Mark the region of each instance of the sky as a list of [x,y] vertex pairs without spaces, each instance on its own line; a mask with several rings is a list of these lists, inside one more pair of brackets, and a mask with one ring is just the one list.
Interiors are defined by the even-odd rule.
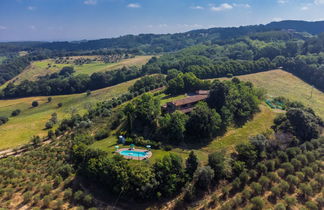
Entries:
[[66,41],[89,39],[94,39],[116,37],[127,34],[154,33],[172,33],[204,28],[264,24],[274,21],[287,20],[304,20],[313,21],[324,20],[324,0],[0,0],[0,41]]

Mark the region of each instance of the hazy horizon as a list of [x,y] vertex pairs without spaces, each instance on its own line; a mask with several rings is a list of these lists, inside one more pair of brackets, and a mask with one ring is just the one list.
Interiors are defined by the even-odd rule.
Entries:
[[322,12],[324,8],[324,0],[266,0],[262,1],[252,0],[198,0],[139,0],[135,1],[127,0],[10,0],[1,0],[0,5],[0,42],[21,41],[63,41],[86,40],[117,37],[129,34],[142,34],[150,33],[159,34],[183,32],[198,29],[203,29],[217,27],[235,27],[245,25],[254,25],[270,23],[274,21],[289,20],[298,20],[315,21],[324,19]]

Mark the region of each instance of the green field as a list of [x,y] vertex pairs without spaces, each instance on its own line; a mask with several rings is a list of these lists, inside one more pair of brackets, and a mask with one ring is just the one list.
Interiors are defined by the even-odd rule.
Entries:
[[[47,130],[44,130],[45,123],[51,118],[51,114],[55,112],[58,114],[58,119],[61,120],[71,115],[72,112],[84,113],[88,107],[95,105],[99,101],[107,100],[122,94],[126,92],[127,90],[136,80],[132,80],[118,85],[94,91],[87,97],[85,93],[79,94],[56,96],[51,97],[53,98],[52,103],[47,103],[47,97],[32,97],[10,100],[0,100],[0,116],[10,116],[11,112],[16,109],[21,109],[21,115],[14,117],[10,117],[9,122],[1,126],[0,127],[0,131],[1,135],[0,140],[0,149],[15,147],[29,142],[31,137],[34,135],[38,135],[43,136],[47,134]],[[32,109],[31,104],[36,99],[40,105]],[[61,108],[56,107],[58,103],[64,103]]]
[[[80,65],[64,64],[55,64],[54,59],[48,59],[40,61],[36,61],[26,68],[23,72],[6,83],[0,87],[0,89],[5,87],[9,82],[14,82],[17,84],[24,80],[28,80],[33,81],[38,79],[38,77],[43,76],[57,72],[61,70],[65,66],[74,66],[75,71],[74,75],[82,74],[86,74],[91,75],[92,73],[112,70],[120,68],[124,66],[140,66],[145,64],[152,56],[135,56],[137,57],[122,60],[122,61],[115,63],[104,63],[99,61],[95,61],[91,63],[87,64]],[[88,56],[77,56],[80,57],[90,57]]]
[[[299,101],[308,106],[314,109],[317,114],[322,118],[324,118],[324,93],[314,88],[313,91],[312,98],[310,98],[312,89],[312,86],[295,76],[285,71],[281,70],[273,70],[270,71],[252,74],[240,76],[238,76],[241,80],[248,81],[252,82],[255,86],[266,89],[268,97],[272,97],[283,96],[291,100]],[[221,80],[227,79],[229,78],[221,78]]]

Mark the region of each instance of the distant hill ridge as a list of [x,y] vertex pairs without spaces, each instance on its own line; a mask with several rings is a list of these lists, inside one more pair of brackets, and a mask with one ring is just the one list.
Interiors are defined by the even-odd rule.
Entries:
[[112,38],[108,38],[93,40],[87,40],[67,42],[68,41],[56,42],[22,42],[0,43],[0,48],[5,45],[16,45],[21,47],[23,46],[27,48],[41,48],[53,50],[64,50],[68,51],[81,50],[95,50],[105,48],[114,48],[137,49],[146,53],[151,53],[170,52],[182,49],[186,47],[201,43],[210,42],[214,43],[218,41],[226,40],[255,33],[276,30],[287,30],[292,29],[299,32],[306,32],[313,35],[316,35],[324,32],[324,21],[308,22],[310,21],[284,20],[286,21],[274,22],[264,25],[254,25],[235,27],[219,27],[207,29],[199,29],[181,33],[167,34],[150,34],[128,35]]

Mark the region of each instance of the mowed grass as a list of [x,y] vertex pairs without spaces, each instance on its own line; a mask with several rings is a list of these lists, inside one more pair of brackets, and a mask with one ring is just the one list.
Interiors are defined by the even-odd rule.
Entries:
[[[314,87],[312,96],[310,99],[312,88],[312,86],[297,77],[292,74],[282,70],[272,70],[270,71],[264,72],[246,75],[238,76],[238,78],[244,81],[248,81],[252,82],[255,86],[266,89],[269,97],[283,96],[291,100],[299,101],[315,110],[315,111],[320,117],[324,119],[324,93]],[[220,79],[225,79],[224,77]]]
[[79,66],[75,66],[75,70],[76,70],[75,74],[87,74],[89,75],[96,72],[100,72],[112,70],[121,68],[124,66],[128,67],[131,66],[137,66],[139,67],[147,63],[148,61],[152,56],[135,56],[137,57],[122,60],[122,61],[115,63],[111,63],[107,64],[103,63],[94,63],[86,64]]
[[[59,121],[67,117],[71,116],[72,113],[85,113],[86,109],[94,105],[99,101],[107,100],[122,94],[126,92],[127,90],[136,80],[132,80],[118,85],[94,91],[87,97],[85,93],[69,95],[53,96],[53,101],[47,104],[47,97],[32,97],[10,100],[0,100],[0,116],[5,116],[9,117],[12,111],[16,109],[21,109],[21,115],[14,117],[10,117],[9,122],[1,126],[0,127],[0,149],[12,148],[24,144],[28,143],[33,135],[45,136],[48,131],[44,129],[45,124],[51,117],[51,113],[57,112]],[[36,100],[39,102],[39,106],[35,108],[31,108],[31,103]],[[57,103],[63,103],[62,107],[58,109]]]
[[[28,80],[33,81],[37,80],[41,76],[43,76],[57,72],[58,72],[65,66],[74,66],[75,71],[74,75],[85,74],[90,75],[96,72],[100,72],[118,69],[124,66],[128,67],[131,66],[141,66],[145,64],[153,56],[137,56],[133,58],[124,59],[119,62],[115,63],[105,63],[97,61],[87,64],[80,65],[64,64],[55,64],[54,59],[44,59],[46,60],[32,62],[32,64],[27,67],[24,71],[0,87],[0,89],[5,87],[9,82],[13,82],[16,84],[18,84],[24,80]],[[82,57],[86,58],[90,56],[77,56],[78,58]]]

